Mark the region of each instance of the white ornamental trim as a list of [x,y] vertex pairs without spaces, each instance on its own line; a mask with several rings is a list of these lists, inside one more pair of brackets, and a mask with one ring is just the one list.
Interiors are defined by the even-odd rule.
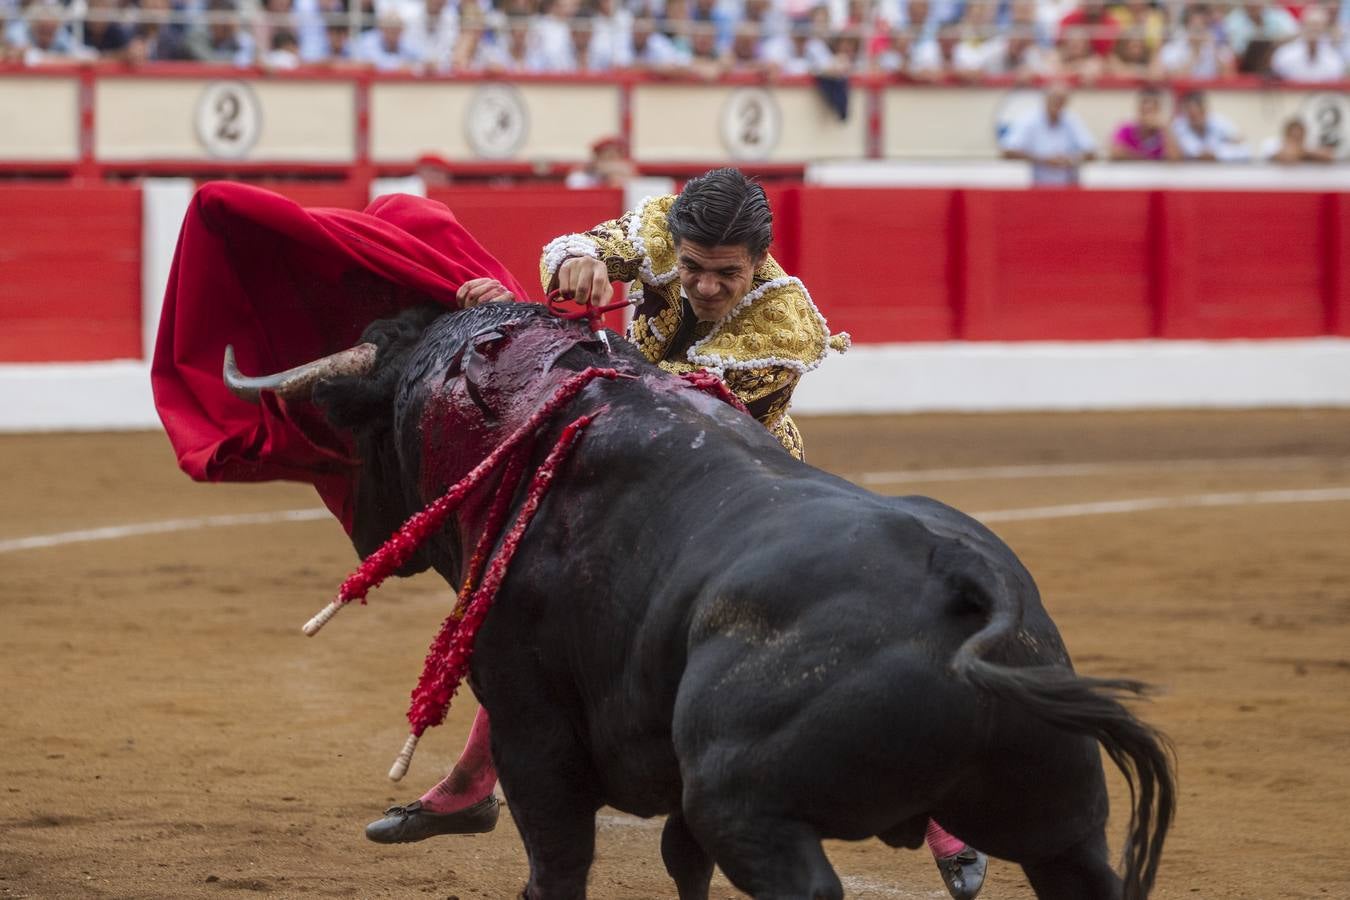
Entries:
[[582,257],[599,258],[598,247],[592,239],[580,234],[568,234],[556,238],[544,247],[544,263],[546,272],[551,276],[555,275],[562,264],[567,258]]
[[650,196],[643,199],[635,209],[630,219],[627,236],[629,241],[641,258],[640,277],[644,283],[657,286],[668,284],[678,276],[677,267],[673,267],[666,272],[658,274],[654,271],[651,258],[646,249],[645,242],[640,235],[640,228],[646,206],[659,198],[655,196]]
[[[628,291],[628,300],[632,303],[634,311],[640,307],[644,300],[644,296],[640,282],[633,285]],[[625,331],[625,337],[631,341],[635,341],[635,335],[634,324],[636,320],[636,314],[628,319]]]
[[[723,318],[719,320],[707,336],[690,347],[686,355],[690,362],[709,367],[719,367],[723,369],[746,369],[776,366],[792,369],[802,374],[818,368],[831,349],[829,345],[830,332],[826,320],[815,304],[804,284],[796,277],[786,276],[766,282],[745,295]],[[824,333],[824,349],[818,358],[810,363],[772,356],[746,360],[734,360],[715,354],[701,354],[701,349],[716,337],[723,327],[743,310],[772,290],[796,284],[801,291],[809,308],[819,322]]]

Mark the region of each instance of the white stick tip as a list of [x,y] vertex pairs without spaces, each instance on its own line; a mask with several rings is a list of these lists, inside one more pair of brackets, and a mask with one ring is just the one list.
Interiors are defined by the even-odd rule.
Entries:
[[326,606],[303,626],[302,630],[305,635],[312,637],[340,610],[343,604],[335,600]]
[[418,735],[410,734],[387,776],[393,781],[398,781],[402,779],[408,770],[411,760],[419,739]]

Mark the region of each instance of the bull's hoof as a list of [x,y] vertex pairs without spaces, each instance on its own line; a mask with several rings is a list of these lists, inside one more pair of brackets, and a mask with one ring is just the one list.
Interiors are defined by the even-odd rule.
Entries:
[[945,884],[953,900],[975,900],[983,885],[988,863],[987,855],[967,846],[964,850],[952,856],[937,858],[936,862]]
[[366,837],[373,842],[386,844],[415,842],[439,835],[485,833],[494,830],[499,816],[499,805],[495,796],[490,796],[465,809],[450,813],[437,813],[424,809],[419,800],[405,806],[395,806],[386,810],[384,817],[368,825],[365,831]]

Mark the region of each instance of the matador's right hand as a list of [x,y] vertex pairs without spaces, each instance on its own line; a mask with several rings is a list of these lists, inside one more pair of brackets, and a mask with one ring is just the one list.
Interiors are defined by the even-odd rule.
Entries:
[[559,268],[557,278],[557,287],[562,296],[583,305],[600,306],[608,304],[612,299],[614,291],[604,261],[591,257],[573,257],[565,260]]

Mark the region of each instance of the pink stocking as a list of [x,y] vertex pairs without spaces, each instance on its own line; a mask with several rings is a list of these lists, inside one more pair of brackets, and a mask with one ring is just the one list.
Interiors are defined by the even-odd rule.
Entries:
[[424,809],[437,813],[450,813],[466,808],[485,799],[492,793],[497,777],[491,757],[489,720],[485,710],[480,707],[476,715],[466,744],[458,760],[444,779],[419,798]]
[[940,859],[955,855],[966,848],[965,842],[948,833],[935,821],[930,819],[927,826],[926,839],[929,847],[934,856]]

